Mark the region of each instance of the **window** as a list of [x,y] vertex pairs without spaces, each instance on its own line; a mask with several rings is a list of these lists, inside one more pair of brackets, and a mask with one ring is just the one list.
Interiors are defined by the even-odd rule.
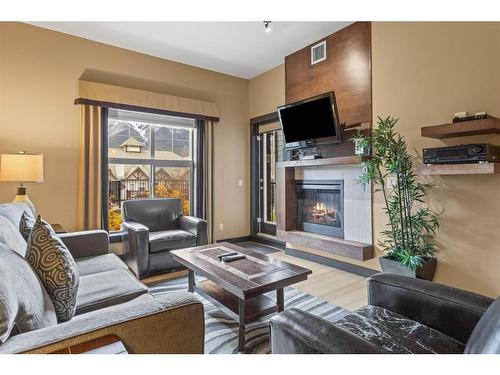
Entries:
[[194,120],[146,113],[110,109],[108,114],[108,227],[110,231],[120,230],[121,219],[121,203],[126,200],[151,197],[177,197],[182,199],[184,214],[190,214],[193,181],[193,164]]

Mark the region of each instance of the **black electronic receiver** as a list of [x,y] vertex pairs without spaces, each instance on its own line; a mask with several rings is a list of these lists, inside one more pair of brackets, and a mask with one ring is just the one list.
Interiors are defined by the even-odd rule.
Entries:
[[226,257],[229,256],[233,256],[239,254],[236,252],[226,252],[228,253],[224,253],[217,256],[219,259],[220,260],[221,260]]
[[247,258],[244,256],[246,255],[239,254],[235,255],[233,255],[227,256],[221,259],[225,262],[237,261],[236,260]]
[[423,164],[447,164],[470,163],[492,162],[496,162],[500,161],[500,147],[498,146],[484,143],[478,143],[474,144],[471,144],[423,149]]

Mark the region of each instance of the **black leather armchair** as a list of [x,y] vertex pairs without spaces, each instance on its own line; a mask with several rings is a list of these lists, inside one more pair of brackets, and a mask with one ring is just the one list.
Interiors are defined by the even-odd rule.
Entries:
[[180,264],[173,260],[170,253],[171,250],[207,244],[207,222],[199,218],[183,215],[182,201],[177,198],[159,198],[155,199],[139,199],[126,201],[122,203],[124,258],[127,264],[133,271],[139,279],[141,279],[153,274],[171,271],[182,268]]
[[370,353],[500,353],[500,298],[493,299],[466,291],[419,279],[383,273],[368,278],[368,305],[339,319],[332,323],[321,318],[296,309],[287,310],[272,318],[270,324],[272,353],[278,354],[323,353],[335,354]]

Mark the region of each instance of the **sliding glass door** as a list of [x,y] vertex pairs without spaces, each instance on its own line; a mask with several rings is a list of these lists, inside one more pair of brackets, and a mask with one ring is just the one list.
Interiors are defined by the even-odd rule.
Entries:
[[253,155],[254,193],[252,196],[253,215],[252,220],[252,235],[265,235],[276,236],[276,162],[283,160],[283,138],[279,123],[272,122],[265,125],[256,125],[254,131],[253,138]]

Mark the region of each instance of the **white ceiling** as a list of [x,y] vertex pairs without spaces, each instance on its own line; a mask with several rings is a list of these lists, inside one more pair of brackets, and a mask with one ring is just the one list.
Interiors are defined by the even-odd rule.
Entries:
[[263,22],[30,22],[34,25],[158,57],[244,78],[249,79],[283,63],[284,57],[323,37],[329,35],[350,24],[352,22],[272,22],[272,33],[266,34]]

